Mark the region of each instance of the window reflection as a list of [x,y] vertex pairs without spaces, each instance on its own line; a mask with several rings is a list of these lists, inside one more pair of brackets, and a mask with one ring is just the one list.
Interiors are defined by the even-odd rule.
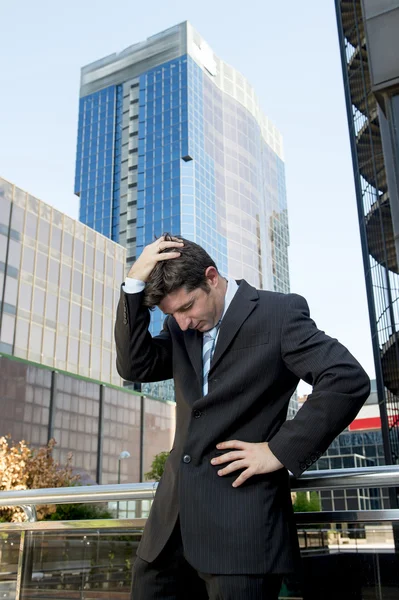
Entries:
[[63,243],[62,250],[63,254],[71,258],[72,258],[72,254],[73,240],[72,236],[68,233],[64,231],[63,234]]
[[59,276],[60,264],[57,260],[50,258],[49,262],[48,277],[49,282],[53,283],[58,285],[59,281]]
[[82,280],[83,276],[81,272],[74,270],[73,273],[73,292],[78,295],[81,295],[82,291]]
[[43,328],[38,325],[34,323],[31,323],[30,331],[29,346],[29,350],[36,354],[40,355],[41,351],[42,340],[42,336]]
[[49,245],[49,241],[50,227],[49,223],[42,218],[42,219],[39,220],[39,226],[38,241],[44,245],[47,246]]
[[47,293],[46,304],[46,318],[51,320],[55,322],[57,318],[57,313],[58,297],[50,293]]
[[13,203],[13,208],[11,218],[11,228],[15,231],[19,233],[23,233],[24,215],[24,210],[20,207]]
[[58,252],[60,252],[61,248],[61,229],[60,229],[53,224],[51,234],[51,247]]
[[97,250],[96,253],[96,271],[103,273],[104,271],[104,253]]
[[90,277],[86,275],[84,278],[84,297],[89,300],[93,299],[92,298],[93,290],[93,279]]
[[[2,194],[3,191],[0,187],[0,223],[6,226],[8,230],[10,215],[10,201],[3,195]],[[1,181],[0,185],[2,185]]]
[[86,246],[85,267],[88,268],[92,269],[94,266],[94,248],[90,244],[86,244]]
[[33,274],[34,268],[34,263],[35,251],[30,248],[25,246],[23,252],[22,269],[27,272]]
[[25,229],[25,234],[35,239],[37,234],[37,216],[31,213],[32,212],[27,212],[26,214]]
[[83,263],[83,242],[79,239],[75,238],[74,243],[74,260],[79,263]]
[[21,268],[20,267],[21,247],[21,243],[11,238],[9,239],[8,258],[8,264],[17,269]]
[[74,365],[76,366],[78,362],[78,340],[70,335],[69,339],[68,348],[68,364],[70,365]]
[[37,252],[36,259],[36,276],[44,280],[48,279],[47,278],[47,269],[48,257],[40,252]]
[[6,277],[6,284],[4,296],[4,302],[9,304],[13,306],[16,306],[18,286],[18,282],[17,279],[10,277]]
[[4,234],[3,236],[0,232],[0,261],[4,263],[6,262],[7,246],[7,238]]
[[63,298],[59,298],[59,303],[58,320],[61,324],[68,325],[69,321],[69,301]]
[[91,321],[92,315],[91,311],[84,307],[82,309],[82,329],[84,333],[90,334],[91,332]]
[[34,288],[33,303],[33,311],[36,315],[40,316],[44,316],[44,310],[45,294],[43,290],[37,287]]
[[14,339],[15,321],[15,317],[4,312],[3,312],[1,329],[0,338],[2,342],[11,346],[13,345]]
[[18,307],[28,311],[32,310],[31,309],[32,289],[31,285],[27,284],[28,283],[21,282],[20,285],[20,290],[18,300]]
[[43,348],[45,349],[47,357],[54,357],[55,343],[55,331],[50,329],[48,327],[44,329],[43,338]]
[[81,307],[75,303],[71,303],[71,312],[70,317],[71,327],[75,329],[75,330],[79,330],[80,328]]
[[17,348],[20,348],[25,350],[28,346],[29,332],[29,322],[19,317],[16,323],[16,333],[15,344]]
[[62,361],[66,361],[66,357],[67,343],[66,337],[60,334],[57,334],[56,345],[56,359]]
[[62,263],[61,268],[61,276],[60,285],[63,290],[70,290],[71,288],[71,268],[68,266]]

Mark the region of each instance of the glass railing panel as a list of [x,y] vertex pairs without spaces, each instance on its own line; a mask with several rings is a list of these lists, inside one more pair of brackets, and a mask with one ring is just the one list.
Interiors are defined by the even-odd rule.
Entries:
[[[105,521],[45,522],[26,524],[26,531],[15,531],[18,525],[0,524],[0,598],[11,600],[66,600],[76,598],[80,600],[130,600],[131,575],[144,520],[134,522],[122,519]],[[316,524],[316,520],[328,518],[324,513],[298,513],[298,537],[302,556],[301,571],[299,575],[284,578],[279,600],[346,600],[399,600],[399,546],[398,521],[344,522],[349,517],[344,512],[328,514],[330,520],[342,522]],[[390,519],[396,517],[380,517]]]
[[397,524],[384,522],[368,523],[350,523],[322,524],[298,526],[298,535],[302,559],[300,577],[290,577],[285,579],[279,598],[300,598],[304,600],[399,600],[399,549],[397,531]]
[[24,550],[24,562],[21,599],[26,600],[84,599],[125,600],[130,599],[132,568],[138,544],[142,534],[141,530],[123,530],[117,529],[113,531],[66,531],[59,532],[39,531],[28,532]]
[[17,532],[5,532],[0,530],[0,598],[10,600],[14,600],[16,596],[18,574],[19,554],[21,538],[21,534]]

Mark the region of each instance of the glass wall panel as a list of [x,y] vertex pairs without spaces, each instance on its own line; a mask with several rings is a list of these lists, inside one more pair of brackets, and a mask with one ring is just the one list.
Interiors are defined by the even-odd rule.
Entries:
[[19,270],[20,266],[21,250],[21,246],[20,242],[10,238],[9,243],[7,261],[9,265]]
[[17,442],[24,439],[28,443],[46,444],[47,440],[49,408],[50,402],[51,372],[28,364],[0,357],[0,394],[2,405],[0,413],[0,431],[1,435],[9,433],[12,439]]
[[62,463],[66,462],[69,453],[73,453],[73,462],[79,469],[86,480],[91,479],[92,483],[96,481],[99,405],[99,385],[77,379],[61,374],[57,374],[56,381],[56,393],[54,413],[55,424],[54,437],[60,444],[56,455]]
[[143,463],[144,473],[150,470],[150,467],[155,455],[164,451],[168,451],[172,448],[175,428],[175,405],[158,401],[147,398],[144,398],[144,434]]
[[103,484],[118,483],[118,457],[122,451],[130,452],[130,457],[121,461],[121,483],[135,482],[139,481],[140,467],[140,397],[129,393],[111,388],[104,387],[104,423],[102,479]]
[[2,318],[2,322],[0,336],[0,340],[5,344],[12,346],[14,341],[15,319],[14,315],[6,314],[4,311]]

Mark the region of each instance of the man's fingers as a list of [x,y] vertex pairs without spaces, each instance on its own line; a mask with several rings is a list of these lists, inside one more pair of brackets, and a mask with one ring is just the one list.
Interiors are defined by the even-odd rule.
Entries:
[[218,475],[223,476],[233,472],[237,470],[242,469],[248,466],[248,463],[244,460],[236,460],[227,466],[222,469],[218,471]]
[[211,463],[215,465],[220,464],[227,462],[244,458],[244,455],[242,451],[237,451],[235,452],[228,452],[220,456],[216,457],[214,457],[211,461]]
[[248,447],[249,443],[237,440],[230,440],[217,444],[216,448],[219,449],[233,449],[244,450]]
[[181,256],[181,253],[179,252],[170,252],[166,253],[162,253],[158,255],[157,256],[156,258],[157,262],[166,260],[173,259],[177,258]]
[[160,250],[164,250],[168,248],[175,247],[176,247],[177,244],[180,247],[184,245],[183,242],[175,241],[161,241],[160,243],[159,241],[158,248]]
[[247,468],[246,470],[242,472],[238,478],[233,482],[232,486],[234,487],[238,487],[241,485],[251,477],[254,473],[250,468]]

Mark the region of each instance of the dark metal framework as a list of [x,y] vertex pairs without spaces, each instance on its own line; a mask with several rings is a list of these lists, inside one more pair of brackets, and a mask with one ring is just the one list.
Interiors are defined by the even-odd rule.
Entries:
[[335,0],[339,39],[356,193],[361,242],[371,331],[386,464],[399,464],[399,306],[399,268],[395,247],[390,203],[381,137],[377,102],[371,88],[366,41],[360,0]]

